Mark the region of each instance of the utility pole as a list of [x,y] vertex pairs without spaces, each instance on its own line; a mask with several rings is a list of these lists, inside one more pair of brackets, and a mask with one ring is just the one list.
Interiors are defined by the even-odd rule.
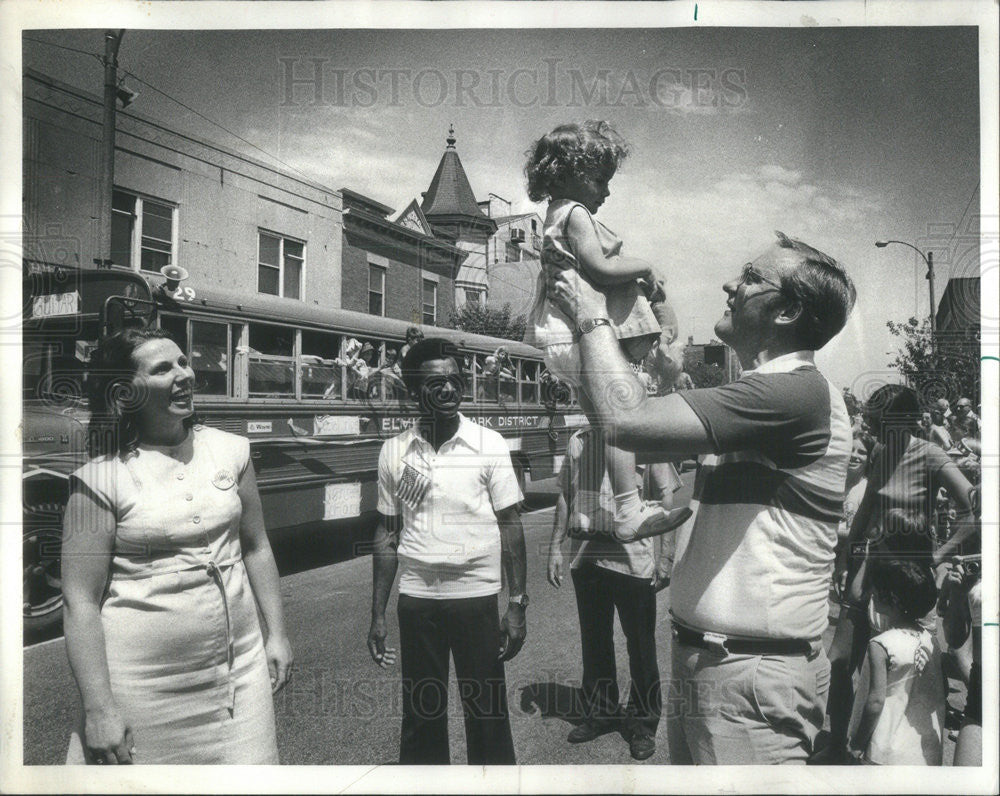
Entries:
[[111,255],[112,204],[114,185],[114,164],[116,129],[117,73],[119,48],[125,29],[115,31],[111,30],[105,32],[103,117],[102,131],[103,143],[101,162],[100,201],[100,220],[98,256],[93,259],[98,268],[112,265]]
[[932,350],[935,346],[936,342],[936,311],[935,288],[935,280],[933,258],[932,250],[927,252],[926,262],[928,269],[926,274],[926,278],[929,283],[930,305],[930,324],[932,339]]

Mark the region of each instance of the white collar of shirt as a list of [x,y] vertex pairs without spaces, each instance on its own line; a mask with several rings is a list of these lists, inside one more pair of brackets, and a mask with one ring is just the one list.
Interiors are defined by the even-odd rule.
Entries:
[[789,372],[803,366],[815,367],[815,352],[811,350],[800,350],[782,355],[769,360],[756,368],[744,371],[744,375],[778,373]]
[[[479,440],[478,425],[469,420],[462,413],[458,413],[459,425],[454,435],[441,446],[452,441],[460,441],[475,451],[479,450]],[[404,446],[407,451],[415,445],[421,448],[430,448],[430,443],[420,434],[419,419],[407,431],[408,436]]]

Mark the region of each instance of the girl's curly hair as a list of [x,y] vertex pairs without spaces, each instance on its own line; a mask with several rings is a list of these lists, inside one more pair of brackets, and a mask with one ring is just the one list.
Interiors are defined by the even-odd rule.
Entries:
[[614,173],[629,153],[629,147],[619,134],[605,121],[588,120],[581,124],[570,124],[562,125],[535,141],[526,153],[528,159],[524,169],[528,184],[527,193],[532,201],[539,202],[549,198],[570,174],[603,173]]

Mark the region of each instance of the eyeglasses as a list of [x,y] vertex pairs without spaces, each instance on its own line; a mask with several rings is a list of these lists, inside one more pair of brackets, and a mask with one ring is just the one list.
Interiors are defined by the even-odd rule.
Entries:
[[744,265],[738,284],[738,285],[745,284],[750,285],[763,283],[771,286],[778,290],[783,290],[783,286],[779,283],[767,277],[759,272],[751,262]]
[[956,410],[971,410],[971,405],[967,404],[960,404],[956,405]]

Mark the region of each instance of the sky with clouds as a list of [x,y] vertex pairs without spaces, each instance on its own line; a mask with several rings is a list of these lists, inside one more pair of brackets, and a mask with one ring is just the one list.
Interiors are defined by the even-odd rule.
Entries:
[[[458,151],[478,198],[492,192],[511,201],[514,211],[545,210],[527,200],[522,172],[525,151],[532,140],[563,122],[599,117],[610,121],[633,148],[598,217],[624,239],[626,253],[666,264],[683,336],[706,342],[725,305],[721,284],[769,244],[778,229],[841,259],[858,285],[859,304],[845,331],[820,354],[819,364],[837,384],[861,391],[884,374],[894,346],[884,323],[928,312],[927,284],[917,254],[900,245],[876,250],[874,240],[894,237],[936,252],[939,298],[949,275],[965,275],[979,203],[979,93],[975,28],[886,28],[377,31],[127,31],[120,54],[121,67],[260,147],[258,151],[141,84],[134,110],[266,161],[269,155],[323,185],[356,190],[399,210],[427,188],[444,148],[448,125],[454,124]],[[25,40],[23,64],[97,94],[102,71],[96,58]],[[94,53],[103,51],[101,31],[30,31],[24,36]]]

